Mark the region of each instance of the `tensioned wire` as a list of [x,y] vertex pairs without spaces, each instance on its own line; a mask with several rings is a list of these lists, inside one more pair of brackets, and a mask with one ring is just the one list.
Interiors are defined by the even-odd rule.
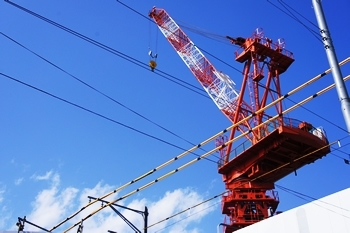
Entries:
[[[286,166],[310,155],[317,152],[318,151],[335,144],[344,139],[345,138],[338,140],[337,140],[324,146],[323,147],[304,155],[294,160],[284,164],[255,178],[254,178],[249,181],[243,182],[232,189],[238,188],[245,184],[247,184],[257,179],[259,179],[268,174],[275,171],[280,169]],[[181,211],[164,219],[147,226],[147,229],[163,222],[181,214],[192,209],[210,201],[229,192],[229,190],[227,190],[223,192],[203,201],[195,205]],[[348,210],[338,206],[332,205],[333,206],[340,209],[347,211],[350,211]],[[340,214],[341,215],[347,218],[349,218],[350,217]],[[327,204],[331,205],[331,204],[321,201],[325,204]],[[325,208],[328,210],[330,209]],[[313,200],[318,200],[316,199],[315,199]]]
[[[98,93],[117,104],[122,107],[126,109],[136,115],[140,117],[158,127],[165,131],[182,140],[194,146],[195,144],[182,137],[179,135],[164,127],[154,121],[132,109],[128,107],[124,104],[118,101],[114,98],[109,95],[108,95],[96,88],[79,78],[70,73],[52,62],[35,52],[25,46],[7,35],[1,32],[0,31],[0,35],[2,35],[14,43],[28,51],[44,61],[61,71],[77,81],[83,84],[94,91]],[[206,160],[216,163],[215,161],[208,158]]]
[[[262,123],[254,127],[250,130],[228,141],[221,146],[217,147],[195,159],[192,160],[177,168],[140,187],[128,193],[117,199],[112,201],[105,205],[97,209],[85,217],[80,221],[76,223],[64,231],[64,233],[68,232],[70,230],[89,218],[101,210],[140,191],[176,173],[206,157],[215,152],[223,148],[237,140],[247,135],[252,131],[257,129],[268,123],[289,112],[319,96],[325,93],[335,87],[335,83],[329,86],[314,94],[285,110],[280,114],[278,114]],[[314,153],[332,145],[338,143],[338,140],[307,154],[296,159],[292,161],[293,162],[297,161]],[[290,164],[292,162],[287,163],[277,168],[265,173],[258,177],[251,180],[252,181],[262,177],[266,175]],[[350,79],[350,74],[344,78],[344,82]],[[178,159],[176,159],[167,161],[168,165],[170,163]],[[153,169],[150,173],[146,173],[143,177],[153,173]],[[51,231],[53,230],[63,223],[63,222],[58,225],[50,230]],[[117,189],[108,194],[116,193],[118,189]],[[69,216],[64,222],[72,218]],[[74,213],[72,217],[73,217],[78,213]],[[85,209],[88,205],[87,205],[82,208]],[[231,126],[226,129],[232,128]]]
[[[136,65],[145,69],[149,70],[149,65],[138,60],[121,52],[99,42],[81,34],[75,31],[47,18],[21,6],[15,3],[8,0],[4,1],[18,8],[23,11],[32,15],[50,24],[63,30],[100,48],[105,50],[126,60]],[[204,90],[185,81],[179,79],[161,70],[157,69],[157,72],[153,72],[156,74],[187,89],[188,89],[206,98],[210,99],[210,97],[206,95]],[[170,77],[176,80],[173,80],[168,77]],[[191,87],[195,89],[191,89]]]
[[[141,65],[136,63],[136,61],[140,63],[142,63],[141,62],[122,53],[102,44],[78,33],[55,22],[48,19],[31,11],[16,4],[7,0],[5,1],[7,2],[39,18],[55,26],[83,39],[99,47],[119,56],[137,65]],[[205,52],[234,69],[238,70],[237,69],[224,62],[211,54],[205,51],[203,52]],[[122,3],[125,6],[135,11],[135,10]],[[146,17],[141,14],[142,13],[136,12],[139,14],[146,18]],[[210,98],[206,95],[201,95],[208,98]],[[176,83],[182,86],[182,85],[176,82],[174,83]],[[161,76],[165,78],[163,75],[159,75]],[[121,3],[120,1],[117,2]],[[205,90],[200,89],[203,91]],[[197,91],[192,90],[195,92]],[[209,160],[208,158],[205,159]]]
[[[284,95],[267,105],[263,108],[248,116],[236,123],[211,137],[199,144],[184,152],[170,160],[147,172],[133,180],[106,194],[98,199],[103,199],[115,193],[136,182],[148,176],[170,164],[175,161],[181,158],[213,140],[219,136],[227,132],[227,131],[249,119],[271,107],[280,101],[281,101],[305,87],[318,80],[331,72],[331,69],[327,69],[327,70],[311,79],[303,84],[297,87],[291,91]],[[73,214],[64,220],[59,223],[50,230],[51,231],[57,228],[66,222],[74,217],[86,208],[98,201],[97,199],[89,203]],[[340,67],[350,61],[350,57],[349,57],[339,63]],[[250,132],[246,132],[248,133],[239,136],[236,140],[244,136]],[[211,153],[216,151],[210,151],[205,154]],[[223,144],[222,147],[218,149],[220,149],[225,146]],[[266,122],[262,123],[265,124]]]

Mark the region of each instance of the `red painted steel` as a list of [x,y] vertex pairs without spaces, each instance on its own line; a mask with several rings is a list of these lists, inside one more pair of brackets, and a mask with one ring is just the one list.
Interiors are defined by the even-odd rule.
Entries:
[[[219,161],[218,171],[223,177],[228,194],[222,197],[222,213],[228,217],[224,227],[224,232],[229,233],[275,215],[279,201],[277,193],[273,191],[275,182],[305,165],[313,162],[330,152],[327,139],[318,129],[313,128],[311,124],[282,117],[282,102],[277,102],[274,107],[274,111],[263,111],[253,117],[252,124],[247,127],[251,129],[277,114],[281,117],[253,131],[247,136],[248,140],[232,150],[232,144],[225,149],[225,154]],[[264,36],[262,30],[257,30],[250,38],[229,38],[231,42],[242,47],[235,54],[236,61],[244,63],[243,80],[240,94],[243,100],[246,90],[250,91],[252,111],[256,112],[275,100],[282,96],[280,84],[280,74],[284,73],[294,61],[293,54],[285,49],[283,41],[274,42]],[[246,116],[244,111],[237,111],[233,123],[237,123],[240,118],[239,114]],[[233,128],[229,140],[233,139],[238,128]],[[237,102],[239,106],[244,102]],[[248,83],[252,83],[249,89]]]
[[[316,129],[310,123],[282,117],[282,102],[277,102],[272,108],[256,113],[268,104],[281,97],[280,75],[285,72],[294,61],[293,54],[285,49],[284,41],[280,39],[275,42],[271,39],[266,37],[261,29],[257,29],[252,36],[247,38],[239,37],[235,38],[227,37],[232,43],[237,45],[241,48],[235,52],[235,60],[244,64],[242,84],[238,97],[233,100],[229,108],[219,108],[234,124],[253,114],[252,118],[233,128],[228,139],[224,136],[217,140],[216,146],[222,145],[228,140],[233,139],[237,131],[244,133],[249,131],[244,142],[233,149],[231,144],[221,150],[218,165],[218,171],[222,176],[228,193],[222,197],[222,213],[226,215],[224,227],[224,232],[229,233],[275,215],[279,200],[277,192],[273,191],[275,182],[300,168],[321,158],[330,152],[327,140],[322,130]],[[150,14],[173,47],[183,59],[197,79],[207,92],[211,87],[215,73],[215,69],[212,65],[200,52],[186,35],[163,9],[153,8]],[[275,115],[279,115],[278,118],[256,129],[252,130],[255,126],[260,125]],[[245,97],[250,99],[250,104],[244,102]],[[199,60],[196,54],[201,55]]]

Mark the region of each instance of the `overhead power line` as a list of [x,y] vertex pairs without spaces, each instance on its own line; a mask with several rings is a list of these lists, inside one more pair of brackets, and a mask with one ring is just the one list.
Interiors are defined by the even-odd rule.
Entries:
[[[129,126],[125,124],[103,115],[94,111],[67,100],[50,93],[39,88],[19,80],[3,73],[0,73],[0,75],[11,80],[31,88],[42,93],[73,106],[90,113],[94,115],[102,118],[111,122],[119,125],[133,131],[163,143],[178,149],[185,151],[187,151],[187,150],[181,147],[162,139],[152,135],[144,132],[133,127]],[[200,156],[192,152],[188,152],[195,155],[196,155],[198,159]],[[211,160],[213,163],[217,163],[215,161]]]
[[[149,65],[126,54],[119,51],[99,42],[79,33],[76,31],[68,28],[43,16],[34,12],[15,3],[8,0],[4,1],[8,3],[17,8],[50,24],[71,34],[102,49],[120,57],[146,70],[150,70]],[[153,73],[157,74],[157,75],[185,88],[194,92],[208,99],[210,99],[205,93],[203,89],[193,85],[176,77],[158,69],[156,69]]]
[[[211,53],[201,48],[196,45],[193,45],[196,47],[201,50],[205,53],[221,62],[226,65],[238,72],[242,74],[244,73],[240,70],[234,67],[216,56],[215,56]],[[131,7],[122,2],[118,0],[115,0],[119,3],[125,7],[139,15],[149,21],[156,25],[157,25],[155,22],[148,17]],[[197,33],[197,34],[204,35],[208,35],[206,34],[213,35],[209,38],[217,37],[224,38],[227,40],[225,36],[220,36],[216,34],[212,33],[209,33],[201,30],[191,29],[190,27],[186,26],[183,27],[186,28]],[[166,28],[163,29],[167,30]],[[176,36],[178,35],[173,35]]]
[[[282,12],[300,24],[308,30],[318,41],[322,43],[322,41],[319,37],[317,32],[312,29],[305,24],[292,13],[290,9],[291,9],[301,16],[314,26],[316,25],[314,24],[303,16],[297,11],[295,10],[290,6],[286,3],[280,0],[277,1],[286,9],[286,11],[281,8],[269,0],[266,1]],[[318,28],[317,25],[316,27]]]
[[75,76],[57,65],[42,56],[28,48],[22,44],[5,34],[1,32],[0,33],[0,34],[21,47],[38,57],[49,64],[66,74],[72,78],[98,93],[117,104],[131,112],[156,126],[167,132],[180,139],[192,145],[196,145],[195,144],[186,139],[171,131],[141,114],[134,110],[130,108],[108,95],[99,90],[91,85]]
[[[349,212],[350,210],[324,201],[318,199],[302,193],[284,187],[280,185],[275,184],[276,187],[295,196],[304,200],[309,201],[303,197],[306,197],[312,200],[337,208],[341,210]],[[228,191],[223,192],[203,201],[176,213],[163,219],[148,226],[147,228],[150,228],[161,223],[169,220],[177,216],[193,209],[212,200],[225,194]],[[220,203],[220,202],[213,204],[206,208],[196,212],[188,216],[170,224],[161,229],[157,231],[156,232],[160,231],[188,218],[193,216],[198,213],[210,208]],[[313,203],[327,210],[335,213],[344,217],[349,218],[349,217],[338,212],[329,209],[323,206]]]
[[[103,209],[138,192],[149,187],[158,182],[174,174],[195,163],[215,152],[223,148],[251,132],[248,131],[228,141],[220,147],[215,148],[208,152],[195,159],[190,161],[174,170],[167,173],[129,193],[97,209],[83,219],[84,221]],[[336,86],[333,84],[307,98],[300,102],[300,103],[304,104],[313,99],[323,94]],[[93,202],[89,203],[80,210],[70,216],[52,228],[51,231],[57,228],[67,221],[74,217],[84,209],[94,203]],[[276,170],[288,165],[292,162],[297,161],[307,156],[320,150],[325,149],[322,147],[317,150],[296,159],[275,169],[265,173],[262,175],[266,175]],[[281,113],[256,126],[250,130],[253,131],[272,121],[276,119],[281,116]],[[227,128],[223,131],[206,140],[205,143],[217,137],[231,129],[242,122],[237,123]],[[100,198],[103,199],[119,191],[132,183],[130,182],[119,188],[118,188]],[[282,115],[288,113],[298,107],[298,104],[283,111]],[[272,106],[268,105],[261,109],[256,113],[252,114],[254,115],[258,114],[259,111],[263,111]],[[67,232],[79,224],[79,222],[70,227],[63,232]],[[169,164],[172,162],[177,160],[179,157],[178,155],[176,159],[170,160],[164,164]],[[327,144],[325,148],[338,142],[340,140]],[[149,174],[146,174],[137,179],[140,180],[149,175]],[[242,121],[246,120],[253,115],[251,115],[242,120]],[[345,78],[346,80],[350,79],[350,75]],[[282,97],[275,101],[280,101],[283,99]],[[187,151],[191,151],[197,148],[193,148]],[[182,158],[186,153],[186,152],[181,155]],[[152,170],[150,174],[153,173]],[[261,178],[262,176],[257,177]]]
[[[342,127],[327,119],[311,110],[303,106],[300,107],[307,111],[318,117],[323,120],[339,129],[347,133],[348,131]],[[294,101],[289,98],[290,99],[287,99],[295,104],[296,102]]]
[[[321,203],[326,204],[333,207],[337,208],[344,211],[350,212],[350,210],[342,207],[340,206],[335,205],[318,199],[302,193],[288,188],[282,186],[277,184],[275,184],[276,187],[282,190],[300,198],[307,201],[311,200],[313,201],[317,201]],[[309,199],[304,199],[307,198]]]
[[[315,153],[318,151],[337,143],[337,141],[335,141],[323,147],[311,152],[304,155],[292,161],[286,163],[270,171],[264,173],[257,177],[252,179],[249,181],[243,182],[236,186],[231,189],[235,189],[245,185],[255,180],[258,180],[272,172],[273,172],[291,164],[292,163]],[[177,213],[165,218],[164,219],[150,225],[147,227],[149,228],[161,223],[181,214],[201,205],[206,203],[229,192],[229,189],[218,194],[195,205],[185,209]],[[345,217],[350,219],[350,218],[344,215],[340,214],[340,215],[345,216]],[[336,206],[338,208],[343,209],[342,207]],[[350,210],[345,209],[343,210],[349,211],[350,211]],[[341,140],[343,139],[338,139]]]
[[[309,20],[294,9],[289,5],[281,0],[278,0],[279,3],[285,7],[289,14],[268,0],[268,2],[276,7],[292,18],[306,27],[308,27],[300,21],[291,11],[292,10],[302,17],[310,23],[317,28],[318,28],[318,26]],[[242,74],[242,71],[232,66],[214,55],[203,49],[195,45],[193,45],[203,51],[205,53],[216,59],[233,69]],[[122,2],[118,0],[115,0],[119,3],[125,7],[139,15],[147,20],[148,20],[157,25],[157,24],[148,17],[147,17],[138,11]],[[325,121],[346,132],[347,132],[347,130],[319,115],[303,106],[300,106],[304,109],[312,113]],[[204,35],[207,33],[200,31],[202,30],[192,30],[199,34]],[[191,30],[191,28],[186,26],[183,26],[186,28],[190,30]],[[288,98],[291,102],[295,103],[297,103],[289,98]],[[313,32],[318,36],[318,32],[314,31]],[[214,34],[216,37],[218,37],[218,35]],[[287,9],[290,8],[291,10]],[[163,29],[167,30],[166,28]],[[211,34],[213,33],[208,33]]]

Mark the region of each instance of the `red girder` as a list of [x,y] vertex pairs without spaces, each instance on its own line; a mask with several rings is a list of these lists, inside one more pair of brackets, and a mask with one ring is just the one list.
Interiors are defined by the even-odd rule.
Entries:
[[[222,213],[228,216],[229,221],[225,223],[224,232],[229,233],[274,215],[279,202],[277,192],[273,191],[275,182],[305,165],[313,162],[330,152],[328,142],[323,133],[314,128],[308,123],[282,117],[282,102],[275,103],[272,109],[261,111],[266,105],[282,96],[280,85],[280,75],[285,72],[294,61],[293,54],[284,48],[284,42],[278,40],[278,44],[265,36],[258,29],[251,37],[245,38],[240,37],[236,38],[226,37],[241,48],[235,54],[236,61],[244,64],[242,84],[239,94],[234,100],[230,100],[230,106],[219,107],[228,118],[234,124],[252,115],[250,119],[233,128],[228,139],[224,136],[220,137],[215,146],[223,145],[227,140],[232,140],[238,130],[242,133],[249,132],[246,136],[247,140],[234,149],[231,144],[221,150],[218,165],[218,171],[223,177],[228,193],[222,198]],[[202,55],[186,35],[163,9],[153,8],[150,15],[156,22],[172,46],[177,51],[196,78],[205,89],[221,87],[212,85],[218,77],[212,64]],[[278,115],[278,118],[252,131],[255,126],[259,126],[274,115]],[[244,100],[246,94],[252,102],[248,105]],[[217,90],[206,90],[209,95]]]

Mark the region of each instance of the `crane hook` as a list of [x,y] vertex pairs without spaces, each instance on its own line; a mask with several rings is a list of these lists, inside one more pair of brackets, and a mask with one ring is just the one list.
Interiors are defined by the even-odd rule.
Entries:
[[158,54],[153,55],[151,49],[148,54],[152,59],[150,60],[149,65],[151,69],[152,73],[153,72],[157,65],[156,60],[156,59],[158,55]]
[[157,65],[156,61],[154,60],[150,60],[149,65],[150,67],[152,72],[153,72]]

